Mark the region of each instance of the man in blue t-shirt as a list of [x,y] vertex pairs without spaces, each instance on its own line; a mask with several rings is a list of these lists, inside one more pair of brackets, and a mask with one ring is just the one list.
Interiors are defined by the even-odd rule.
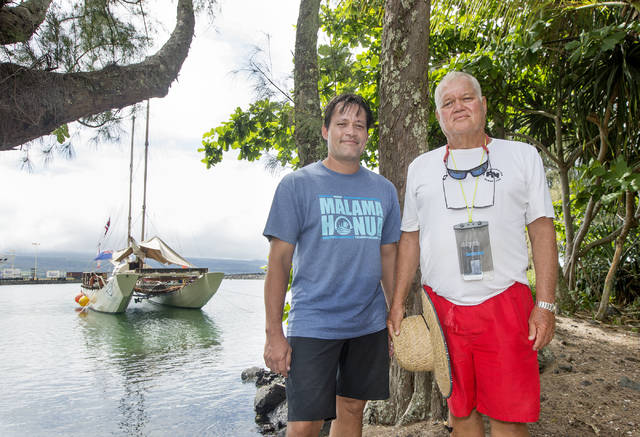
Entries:
[[[334,98],[326,107],[322,132],[328,147],[328,157],[285,176],[277,188],[264,233],[271,243],[265,287],[266,326],[265,363],[270,369],[285,376],[288,405],[288,437],[317,436],[325,419],[333,419],[331,436],[360,436],[362,431],[362,413],[367,400],[385,399],[389,396],[388,383],[389,356],[386,324],[387,294],[392,291],[397,242],[400,236],[400,215],[396,189],[389,181],[361,166],[360,158],[366,144],[373,119],[368,103],[358,95],[344,94]],[[293,265],[291,305],[286,338],[282,326],[282,316],[290,269]]]

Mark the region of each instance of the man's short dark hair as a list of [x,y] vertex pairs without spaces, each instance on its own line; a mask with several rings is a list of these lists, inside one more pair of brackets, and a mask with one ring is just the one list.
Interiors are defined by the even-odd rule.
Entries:
[[342,103],[342,104],[339,110],[341,114],[353,105],[357,105],[365,111],[367,128],[370,129],[373,124],[373,115],[368,103],[364,98],[356,94],[346,93],[334,97],[325,107],[324,120],[324,125],[328,130],[333,113],[338,105]]

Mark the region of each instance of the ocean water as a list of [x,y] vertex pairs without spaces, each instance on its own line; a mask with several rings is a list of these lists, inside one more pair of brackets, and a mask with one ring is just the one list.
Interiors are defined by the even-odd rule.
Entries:
[[255,384],[241,382],[240,374],[246,367],[263,366],[264,316],[261,280],[225,280],[212,300],[200,310],[169,308],[147,303],[132,303],[124,314],[115,315],[77,311],[78,306],[74,300],[80,289],[78,284],[0,286],[0,436],[227,436],[238,437],[259,436],[254,420],[253,402],[256,391]]

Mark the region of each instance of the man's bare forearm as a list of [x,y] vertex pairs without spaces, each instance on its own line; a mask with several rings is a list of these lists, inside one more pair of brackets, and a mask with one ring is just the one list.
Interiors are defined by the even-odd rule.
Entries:
[[398,253],[396,262],[395,285],[392,301],[392,305],[397,302],[403,306],[405,302],[419,264],[419,231],[413,232],[402,232],[398,247]]
[[282,335],[282,318],[285,299],[289,278],[289,274],[291,267],[291,261],[293,250],[293,246],[279,240],[272,241],[265,281],[264,292],[266,323],[265,327],[267,336],[272,335]]
[[555,302],[555,293],[557,281],[558,259],[555,230],[552,219],[547,217],[543,217],[536,220],[528,225],[528,231],[532,249],[533,261],[536,277],[536,297],[538,301]]
[[397,254],[397,243],[392,243],[381,246],[381,261],[382,277],[381,281],[387,307],[389,309],[391,304],[395,279],[395,273]]

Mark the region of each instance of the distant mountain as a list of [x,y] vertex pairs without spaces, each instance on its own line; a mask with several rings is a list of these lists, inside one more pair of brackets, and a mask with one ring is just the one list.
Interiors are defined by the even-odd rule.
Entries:
[[[113,265],[107,260],[100,261],[100,268],[96,270],[96,262],[92,259],[96,256],[92,254],[74,253],[69,253],[46,253],[38,254],[37,259],[38,276],[44,277],[47,270],[58,270],[62,272],[75,272],[95,270],[111,272]],[[212,271],[220,271],[228,274],[233,273],[261,273],[265,271],[260,268],[266,265],[266,261],[262,260],[244,260],[228,259],[206,258],[185,258],[197,267],[205,267]],[[4,269],[13,267],[25,271],[29,271],[34,268],[36,260],[34,255],[15,255],[15,259],[9,260],[3,264],[0,264],[0,272]],[[153,261],[149,264],[153,267],[158,267],[162,265]]]
[[187,258],[191,263],[198,267],[207,267],[211,271],[218,271],[226,273],[263,273],[266,271],[262,267],[266,266],[267,262],[266,260],[247,260],[225,259],[193,258]]

